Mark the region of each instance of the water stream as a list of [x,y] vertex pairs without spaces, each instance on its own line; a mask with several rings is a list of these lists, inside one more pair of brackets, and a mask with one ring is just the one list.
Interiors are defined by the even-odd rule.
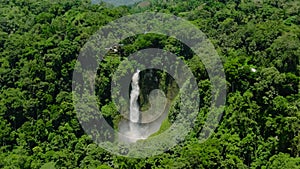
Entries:
[[133,75],[131,85],[132,89],[130,95],[129,119],[122,119],[119,124],[119,140],[126,143],[132,143],[138,140],[145,139],[154,133],[158,131],[160,127],[162,122],[166,117],[168,113],[168,103],[167,99],[162,91],[157,89],[152,91],[149,95],[149,100],[151,107],[147,110],[143,112],[140,111],[139,108],[138,98],[140,93],[139,79],[139,75],[140,71],[138,69]]
[[137,138],[137,139],[141,138],[141,134],[139,128],[139,119],[140,114],[139,110],[138,97],[140,93],[140,88],[138,83],[139,79],[139,70],[137,70],[134,74],[132,78],[132,82],[131,84],[132,88],[130,96],[130,115],[129,132],[132,138]]

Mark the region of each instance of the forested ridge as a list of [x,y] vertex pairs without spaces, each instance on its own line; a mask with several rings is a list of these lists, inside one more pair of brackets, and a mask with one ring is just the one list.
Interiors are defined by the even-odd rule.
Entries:
[[[145,1],[132,6],[124,6],[114,7],[106,3],[93,4],[88,0],[0,0],[0,152],[0,168],[130,168],[254,168],[279,169],[300,168],[300,50],[300,0],[230,0],[226,1],[204,0],[187,0]],[[72,74],[80,50],[90,37],[105,24],[126,15],[148,11],[167,13],[187,19],[202,30],[214,45],[224,65],[227,86],[226,107],[219,125],[212,136],[203,143],[199,143],[199,132],[204,122],[203,118],[209,109],[211,96],[210,82],[204,65],[187,47],[170,37],[152,34],[141,35],[123,40],[123,45],[115,52],[110,52],[101,64],[96,81],[96,86],[100,110],[116,130],[116,123],[120,117],[110,98],[110,82],[114,71],[120,62],[130,54],[147,47],[158,47],[169,51],[184,59],[196,78],[199,86],[201,108],[194,127],[185,140],[163,154],[143,159],[126,158],[112,154],[98,146],[85,133],[77,119],[72,100]],[[145,95],[141,94],[140,99],[141,104],[147,107]],[[170,88],[161,81],[156,87]],[[172,113],[165,124],[172,123]],[[150,90],[141,83],[141,90]],[[162,76],[163,72],[156,72]]]

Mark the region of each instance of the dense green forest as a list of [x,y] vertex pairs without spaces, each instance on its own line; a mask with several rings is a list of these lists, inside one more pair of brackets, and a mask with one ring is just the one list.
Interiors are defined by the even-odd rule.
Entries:
[[[0,152],[0,168],[44,168],[197,168],[254,168],[279,169],[300,168],[300,32],[300,1],[294,0],[187,0],[146,1],[130,6],[113,6],[105,3],[93,4],[88,0],[0,0],[0,7]],[[150,11],[172,14],[188,20],[204,32],[215,47],[224,65],[227,87],[226,106],[221,120],[215,132],[207,141],[200,143],[199,138],[204,119],[202,117],[209,111],[211,96],[210,92],[211,84],[203,64],[185,45],[169,37],[152,34],[139,35],[124,40],[123,44],[117,52],[108,53],[101,64],[96,81],[96,91],[99,98],[100,111],[115,129],[120,116],[110,97],[110,82],[115,69],[127,56],[141,49],[152,47],[168,50],[184,60],[196,77],[201,98],[200,110],[193,128],[184,141],[162,154],[145,158],[129,158],[115,155],[101,148],[83,131],[74,110],[72,95],[72,76],[77,58],[80,50],[91,36],[104,25],[123,16]],[[174,98],[174,93],[168,93],[170,87],[177,89],[171,78],[156,70],[157,76],[165,78],[161,82],[150,85],[164,90],[169,98]],[[140,95],[141,109],[147,109],[147,94],[151,89],[141,83],[141,90],[147,91]],[[162,127],[169,127],[176,115],[170,114]],[[167,85],[163,82],[172,81]]]

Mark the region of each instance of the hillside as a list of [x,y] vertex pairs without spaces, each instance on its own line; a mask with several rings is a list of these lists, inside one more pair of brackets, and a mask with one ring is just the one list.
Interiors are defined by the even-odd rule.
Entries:
[[[1,0],[0,5],[0,150],[0,168],[20,168],[24,169],[51,168],[236,168],[260,168],[275,169],[300,168],[300,14],[300,1],[284,0],[231,0],[227,1],[203,0],[170,0],[162,1],[150,0],[131,6],[114,7],[105,3],[93,4],[86,0],[40,0]],[[171,14],[189,21],[205,34],[216,50],[222,62],[226,78],[226,102],[222,118],[210,138],[204,142],[199,141],[203,136],[201,131],[207,115],[210,109],[212,85],[204,64],[189,47],[173,37],[164,36],[152,33],[136,35],[123,40],[117,48],[110,50],[99,65],[95,82],[95,91],[100,112],[113,129],[118,130],[118,124],[123,117],[117,109],[111,97],[111,82],[118,66],[132,54],[142,49],[151,48],[159,48],[176,54],[190,69],[196,80],[199,90],[193,91],[200,95],[200,106],[192,129],[185,138],[173,147],[161,154],[144,158],[129,158],[116,155],[98,146],[81,126],[74,108],[74,98],[72,92],[72,77],[79,54],[90,37],[105,25],[115,20],[131,14],[138,14],[145,12],[157,12]],[[148,101],[148,93],[157,88],[161,89],[172,104],[168,116],[157,134],[163,133],[178,117],[178,86],[172,76],[162,71],[156,70],[141,72],[139,101],[141,110],[147,110],[151,105]],[[134,71],[133,67],[127,65],[129,70]]]

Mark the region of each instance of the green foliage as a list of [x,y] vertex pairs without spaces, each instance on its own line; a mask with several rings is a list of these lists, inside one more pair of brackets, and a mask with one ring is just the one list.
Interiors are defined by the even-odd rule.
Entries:
[[55,163],[53,162],[49,162],[47,163],[43,165],[42,165],[40,169],[55,169]]
[[[299,2],[295,0],[282,1],[267,0],[263,1],[241,0],[218,1],[212,0],[177,0],[167,1],[149,0],[130,7],[111,7],[103,3],[93,6],[89,0],[41,0],[1,0],[0,5],[0,158],[0,168],[46,169],[51,168],[191,168],[268,168],[272,169],[299,168],[300,164],[300,82],[300,52],[299,43],[300,31]],[[206,34],[214,45],[223,62],[228,86],[226,108],[219,126],[213,135],[203,143],[199,143],[200,134],[209,110],[212,97],[210,81],[202,61],[185,45],[173,38],[154,34],[139,35],[122,40],[122,45],[116,53],[109,52],[99,66],[95,86],[99,110],[110,125],[116,129],[122,117],[112,101],[110,85],[115,71],[122,61],[126,60],[129,55],[139,50],[152,47],[170,51],[182,59],[189,67],[197,80],[201,97],[200,109],[192,130],[184,141],[162,154],[144,159],[133,159],[116,156],[104,150],[92,142],[91,138],[84,133],[74,111],[72,96],[72,75],[77,57],[81,48],[92,34],[102,26],[113,20],[129,14],[147,11],[171,13],[189,20]],[[158,88],[164,91],[170,102],[172,102],[169,115],[163,122],[158,132],[152,135],[150,139],[167,130],[178,116],[178,87],[172,77],[161,71],[141,72],[141,94],[139,99],[142,111],[149,108],[148,95],[151,90]],[[121,78],[128,71],[134,71],[131,64],[123,64],[124,71],[115,78]],[[86,121],[93,117],[85,117]],[[159,78],[154,82],[154,76]],[[148,77],[149,72],[153,77]]]
[[171,125],[171,123],[170,123],[168,118],[165,118],[162,122],[162,123],[158,131],[149,136],[149,137],[153,137],[160,134],[164,132],[168,129],[169,129],[169,128]]
[[266,168],[275,169],[277,169],[292,168],[299,169],[300,167],[300,158],[291,158],[288,154],[280,153],[277,155],[275,155],[271,157],[269,162]]

